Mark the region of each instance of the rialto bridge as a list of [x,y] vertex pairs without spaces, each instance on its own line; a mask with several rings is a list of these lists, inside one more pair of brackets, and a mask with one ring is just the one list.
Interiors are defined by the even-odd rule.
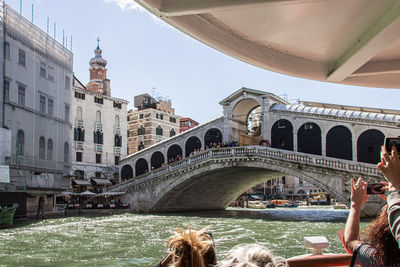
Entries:
[[[386,136],[400,136],[400,111],[307,102],[292,104],[273,94],[246,88],[242,88],[220,102],[223,108],[223,116],[198,126],[178,135],[133,154],[121,160],[120,165],[121,183],[111,188],[110,191],[125,191],[124,200],[130,203],[131,210],[149,212],[223,209],[242,193],[261,182],[284,175],[291,175],[307,181],[321,188],[344,203],[349,204],[349,179],[361,176],[371,182],[379,182],[384,179],[376,168],[376,164],[379,160],[379,152]],[[239,141],[239,147],[231,147],[207,149],[212,144],[232,141]],[[373,214],[379,209],[380,201],[373,197],[368,209],[364,210],[365,214]],[[175,158],[182,154],[182,160],[167,164],[168,159]]]

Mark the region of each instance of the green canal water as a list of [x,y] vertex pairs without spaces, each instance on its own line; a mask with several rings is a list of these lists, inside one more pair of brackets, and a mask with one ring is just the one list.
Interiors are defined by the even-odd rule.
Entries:
[[0,266],[152,266],[165,256],[167,252],[165,245],[168,238],[176,227],[186,228],[189,223],[194,228],[200,228],[210,225],[213,233],[219,259],[223,259],[227,251],[237,244],[248,243],[259,243],[267,246],[277,255],[288,257],[308,253],[303,247],[303,237],[322,235],[328,238],[330,242],[330,248],[325,250],[326,253],[343,253],[344,250],[336,235],[337,231],[343,228],[348,214],[348,210],[336,210],[326,208],[252,210],[236,209],[229,209],[224,211],[174,214],[124,214],[108,216],[87,216],[60,218],[36,221],[29,221],[17,222],[13,228],[0,230]]

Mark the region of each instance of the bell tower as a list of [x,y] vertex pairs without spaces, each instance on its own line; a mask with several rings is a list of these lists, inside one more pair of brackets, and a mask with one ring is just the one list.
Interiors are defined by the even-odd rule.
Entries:
[[93,91],[97,93],[106,95],[110,96],[111,92],[110,87],[110,81],[107,77],[107,70],[106,68],[107,62],[102,56],[102,51],[99,46],[100,40],[98,36],[97,41],[97,46],[95,50],[94,49],[95,56],[89,60],[90,69],[89,67],[90,77],[90,82],[86,85],[87,89]]

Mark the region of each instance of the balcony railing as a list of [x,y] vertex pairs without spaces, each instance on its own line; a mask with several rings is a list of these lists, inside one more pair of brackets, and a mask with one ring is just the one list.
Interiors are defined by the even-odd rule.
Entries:
[[100,144],[95,144],[95,152],[102,152],[102,146],[104,145]]
[[121,147],[115,147],[114,150],[116,155],[120,155],[121,153]]
[[78,150],[83,150],[83,147],[84,143],[80,141],[75,141],[75,149]]
[[121,134],[121,127],[119,127],[115,126],[114,129],[115,134]]
[[83,120],[78,120],[77,118],[76,123],[76,127],[84,127],[84,125]]
[[97,122],[95,124],[95,131],[100,130],[98,131],[102,131],[102,124]]
[[13,155],[11,157],[7,158],[7,160],[6,164],[10,165],[11,166],[20,167],[31,168],[37,170],[42,170],[40,169],[63,172],[64,168],[65,163],[56,161],[46,160],[36,158],[27,156]]

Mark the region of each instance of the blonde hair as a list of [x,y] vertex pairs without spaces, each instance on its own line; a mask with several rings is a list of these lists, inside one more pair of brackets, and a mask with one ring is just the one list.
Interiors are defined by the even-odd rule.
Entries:
[[266,247],[262,245],[253,244],[236,245],[229,253],[226,259],[219,264],[218,267],[287,267],[288,265],[285,259],[281,257],[277,257],[273,256],[272,252]]
[[172,250],[172,260],[168,266],[173,267],[199,267],[214,266],[216,263],[216,258],[213,243],[209,236],[206,232],[209,227],[206,227],[200,230],[192,230],[189,224],[188,230],[178,228],[173,236],[169,238],[166,246]]

